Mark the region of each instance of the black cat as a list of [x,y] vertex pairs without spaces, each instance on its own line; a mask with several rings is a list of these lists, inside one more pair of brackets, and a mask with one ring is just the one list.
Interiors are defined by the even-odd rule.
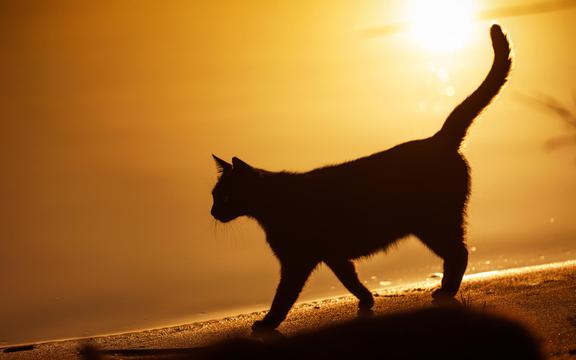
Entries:
[[333,271],[346,288],[360,300],[360,310],[370,309],[374,302],[371,292],[359,281],[352,260],[383,250],[407,235],[415,235],[436,254],[444,260],[444,274],[440,288],[433,292],[433,298],[453,297],[457,292],[467,265],[468,254],[464,238],[464,225],[465,210],[470,188],[469,167],[459,148],[472,121],[492,100],[506,82],[511,66],[510,47],[506,37],[498,25],[493,25],[490,31],[495,58],[490,72],[478,89],[452,111],[440,131],[430,138],[403,143],[388,150],[345,163],[316,169],[305,173],[273,172],[255,168],[235,157],[231,164],[214,156],[220,176],[212,192],[213,198],[212,215],[221,222],[228,222],[240,216],[247,216],[255,219],[265,231],[267,241],[281,264],[281,278],[270,310],[263,319],[254,323],[253,329],[269,329],[277,327],[285,318],[313,269],[322,261]]

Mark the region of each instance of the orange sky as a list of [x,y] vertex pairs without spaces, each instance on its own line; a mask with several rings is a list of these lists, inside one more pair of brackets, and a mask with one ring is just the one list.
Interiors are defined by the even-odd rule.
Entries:
[[[313,0],[296,2],[250,1],[159,1],[37,2],[3,1],[0,7],[0,158],[1,164],[0,281],[3,285],[0,307],[0,324],[12,324],[0,329],[0,341],[14,341],[17,323],[37,321],[19,333],[70,335],[53,320],[66,313],[71,322],[99,323],[92,316],[113,317],[112,308],[149,314],[150,322],[231,306],[229,296],[242,305],[267,304],[273,294],[278,268],[257,226],[246,220],[215,228],[209,213],[211,188],[217,178],[210,153],[226,158],[237,156],[256,166],[272,170],[303,170],[376,152],[406,140],[428,136],[439,128],[447,112],[479,84],[492,62],[487,21],[476,24],[470,44],[452,53],[431,53],[403,35],[372,40],[362,34],[366,29],[396,20],[403,14],[402,1],[341,1]],[[465,150],[473,170],[469,242],[480,249],[500,248],[502,240],[520,248],[538,242],[566,247],[576,232],[576,147],[546,152],[544,142],[569,130],[558,119],[519,100],[518,94],[547,94],[569,104],[576,87],[573,40],[576,33],[576,9],[562,12],[500,20],[513,42],[516,62],[509,85],[470,131]],[[360,270],[365,277],[373,272],[391,270],[385,257],[380,255]],[[111,329],[142,325],[135,315],[107,327]],[[331,277],[321,272],[310,293]],[[505,4],[476,0],[479,8]],[[452,87],[454,96],[446,96],[446,87]],[[447,74],[445,81],[439,79],[439,70]],[[402,257],[392,262],[401,267]]]

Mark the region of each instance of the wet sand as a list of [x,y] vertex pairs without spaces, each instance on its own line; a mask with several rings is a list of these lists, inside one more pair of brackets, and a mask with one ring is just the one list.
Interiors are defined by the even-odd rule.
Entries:
[[[552,359],[572,359],[576,357],[576,260],[544,265],[474,274],[466,277],[458,298],[464,306],[481,311],[503,315],[525,325],[539,339],[546,355]],[[178,353],[182,348],[187,349],[205,346],[218,341],[240,336],[250,336],[250,326],[253,321],[262,317],[265,312],[256,312],[222,319],[144,331],[83,339],[41,343],[18,347],[7,347],[0,350],[0,359],[42,359],[47,358],[80,359],[79,351],[88,344],[104,351],[104,358],[116,359],[125,358],[137,358],[150,355],[168,355]],[[309,331],[356,317],[356,301],[349,295],[298,304],[278,330],[288,336],[305,331]],[[439,284],[439,278],[432,278],[425,281],[404,286],[378,290],[374,310],[377,315],[402,312],[431,306],[430,290]]]

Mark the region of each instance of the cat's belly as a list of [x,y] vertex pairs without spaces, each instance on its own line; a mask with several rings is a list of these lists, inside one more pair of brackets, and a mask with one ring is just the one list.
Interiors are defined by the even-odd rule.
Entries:
[[369,224],[365,224],[357,226],[341,226],[334,224],[329,228],[319,229],[302,237],[298,242],[302,251],[315,254],[320,259],[336,258],[351,259],[367,256],[379,251],[385,250],[391,245],[405,236],[409,235],[404,226],[388,227],[381,225]]
[[367,256],[386,249],[397,241],[410,235],[420,233],[423,228],[436,226],[454,218],[454,214],[462,214],[463,202],[447,203],[431,202],[411,206],[407,203],[393,207],[384,205],[369,207],[370,211],[360,205],[356,207],[353,201],[343,209],[339,208],[336,204],[329,209],[327,208],[322,209],[323,217],[316,217],[310,216],[311,221],[307,221],[296,227],[305,230],[297,232],[300,239],[295,241],[301,245],[301,251],[313,252],[321,259],[333,257],[351,259]]

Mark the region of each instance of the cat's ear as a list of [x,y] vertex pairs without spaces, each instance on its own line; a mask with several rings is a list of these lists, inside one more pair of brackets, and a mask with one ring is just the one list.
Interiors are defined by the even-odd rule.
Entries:
[[219,158],[213,154],[212,155],[212,156],[215,161],[218,173],[223,173],[228,171],[232,169],[232,165],[229,163]]
[[232,157],[232,163],[234,171],[240,173],[246,174],[247,173],[254,173],[254,169],[250,165],[236,157]]

